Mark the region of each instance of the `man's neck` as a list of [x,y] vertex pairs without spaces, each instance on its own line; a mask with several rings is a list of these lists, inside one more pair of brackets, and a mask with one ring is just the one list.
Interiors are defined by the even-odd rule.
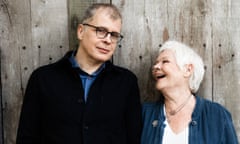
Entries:
[[88,57],[87,57],[83,55],[81,55],[81,52],[78,52],[75,57],[75,59],[77,62],[80,68],[87,73],[91,75],[92,74],[96,71],[97,71],[99,67],[103,64],[103,62],[97,61]]

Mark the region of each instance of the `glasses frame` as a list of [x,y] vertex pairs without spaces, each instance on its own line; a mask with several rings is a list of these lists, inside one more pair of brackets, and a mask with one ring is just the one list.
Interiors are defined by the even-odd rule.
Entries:
[[[107,31],[107,29],[103,27],[100,27],[86,23],[84,23],[81,25],[88,26],[94,28],[95,28],[96,34],[96,35],[99,39],[103,39],[107,37],[109,33],[111,37],[110,37],[112,42],[117,43],[118,43],[123,39],[123,35],[119,34],[121,33],[115,32],[111,32]],[[105,31],[104,30],[105,34],[103,37],[99,36],[100,29],[106,30]],[[116,37],[117,34],[119,36],[115,41],[114,37]]]

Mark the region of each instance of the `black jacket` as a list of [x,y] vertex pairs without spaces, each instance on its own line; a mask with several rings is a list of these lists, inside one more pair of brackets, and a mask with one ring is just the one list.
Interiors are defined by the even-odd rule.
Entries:
[[84,101],[84,93],[81,81],[77,69],[73,69],[69,60],[70,52],[65,57],[56,63],[41,67],[34,71],[29,79],[23,103],[19,124],[17,136],[17,144],[140,144],[141,126],[141,109],[138,85],[136,76],[131,72],[123,68],[115,66],[110,62],[107,62],[105,68],[96,79],[90,88],[87,102]]

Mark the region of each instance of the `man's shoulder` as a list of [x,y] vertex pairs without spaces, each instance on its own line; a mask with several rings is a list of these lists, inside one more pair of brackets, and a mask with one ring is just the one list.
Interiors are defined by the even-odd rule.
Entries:
[[125,67],[112,64],[111,62],[106,62],[107,68],[106,66],[107,70],[114,72],[115,73],[117,73],[127,75],[131,77],[135,77],[136,79],[136,77],[135,73],[131,70]]
[[218,117],[231,117],[231,115],[229,111],[221,104],[217,102],[212,101],[207,99],[198,97],[200,108],[203,114],[204,113],[206,116],[211,117],[213,116]]
[[67,60],[69,59],[63,58],[62,58],[57,61],[56,62],[43,65],[42,65],[38,67],[34,70],[33,69],[32,75],[42,75],[47,74],[45,75],[50,75],[57,72],[65,71],[70,68],[71,68],[71,65],[69,61]]

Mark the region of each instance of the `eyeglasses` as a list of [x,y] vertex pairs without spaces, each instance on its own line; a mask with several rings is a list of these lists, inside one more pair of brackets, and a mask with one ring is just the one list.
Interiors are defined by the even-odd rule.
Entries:
[[107,37],[109,33],[111,37],[110,37],[112,42],[115,43],[120,42],[123,38],[123,37],[120,33],[116,32],[109,32],[106,28],[102,27],[98,27],[90,24],[84,23],[83,24],[84,26],[88,26],[94,28],[95,28],[96,34],[96,35],[99,39],[103,39]]

